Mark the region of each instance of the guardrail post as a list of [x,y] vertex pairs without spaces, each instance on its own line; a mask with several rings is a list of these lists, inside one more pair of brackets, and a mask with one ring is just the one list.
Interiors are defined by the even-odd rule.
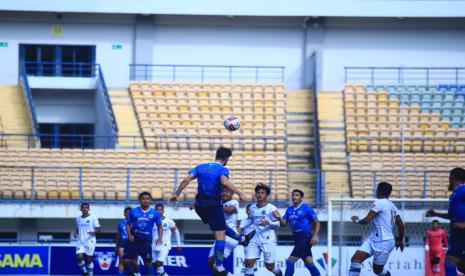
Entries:
[[172,77],[174,83],[176,80],[176,65],[174,65],[173,68],[173,79]]
[[375,199],[376,195],[376,185],[377,177],[376,172],[373,172],[373,196]]
[[201,69],[201,83],[205,82],[204,81],[204,66],[202,66]]
[[147,81],[148,81],[148,77],[147,68],[149,66],[145,65],[144,66],[144,80]]
[[257,65],[255,68],[255,81],[258,82],[259,78],[259,68]]
[[31,199],[34,199],[36,197],[35,190],[35,168],[33,167],[31,167]]
[[83,185],[82,181],[83,177],[83,169],[81,166],[79,169],[79,186],[80,200],[84,199],[83,198]]
[[457,87],[459,84],[459,72],[458,74],[459,68],[455,68],[455,83]]
[[178,188],[179,172],[179,170],[177,169],[175,169],[174,174],[174,179],[173,192],[176,192]]
[[371,71],[371,85],[374,85],[374,77],[375,79],[374,74],[374,69],[372,66]]
[[271,191],[276,195],[276,191],[273,190],[273,177],[272,170],[270,170],[268,171],[269,179],[269,186]]
[[429,84],[429,68],[426,68],[426,84],[428,90]]
[[131,173],[131,169],[129,168],[127,168],[127,172],[126,187],[126,195],[125,200],[128,201],[129,201],[130,197],[130,187]]
[[427,192],[427,173],[425,170],[423,177],[423,198],[426,198]]
[[317,206],[320,206],[321,200],[321,171],[319,170],[317,171],[316,172],[316,200]]
[[231,84],[232,80],[232,66],[229,66],[229,81]]

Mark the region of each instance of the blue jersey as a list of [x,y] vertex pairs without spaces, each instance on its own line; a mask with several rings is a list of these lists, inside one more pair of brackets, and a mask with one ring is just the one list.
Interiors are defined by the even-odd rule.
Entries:
[[131,210],[127,219],[127,223],[131,223],[131,232],[134,236],[136,240],[152,241],[152,233],[154,224],[161,225],[162,221],[160,213],[153,208],[149,208],[147,211],[143,211],[140,207],[136,207]]
[[118,230],[120,237],[119,235],[120,240],[128,240],[128,234],[126,228],[126,220],[124,219],[118,223]]
[[221,204],[221,197],[223,189],[223,185],[221,183],[221,176],[229,177],[229,170],[225,167],[219,163],[215,162],[205,163],[197,166],[189,172],[192,175],[198,180],[198,193],[196,198],[198,203],[199,200],[204,200],[211,201],[215,203]]
[[311,222],[317,220],[316,214],[312,208],[303,202],[299,207],[296,208],[293,206],[288,207],[285,214],[284,213],[283,219],[287,220],[289,223],[294,234],[295,233],[310,233],[310,236],[312,231],[311,226]]
[[[452,223],[465,222],[465,184],[462,184],[455,188],[449,198],[449,206],[448,211],[451,224]],[[454,239],[461,240],[465,240],[465,230],[455,229],[451,226],[451,239],[450,243],[453,243]]]

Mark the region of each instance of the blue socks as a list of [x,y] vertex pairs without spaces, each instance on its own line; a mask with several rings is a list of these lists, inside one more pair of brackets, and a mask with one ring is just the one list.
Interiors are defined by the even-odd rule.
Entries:
[[238,233],[228,226],[226,226],[226,230],[225,228],[226,234],[227,236],[232,238],[232,239],[236,240],[240,242],[242,241],[243,236],[238,234]]
[[317,268],[314,264],[315,263],[308,263],[304,265],[306,266],[305,267],[310,271],[311,276],[320,276],[319,270]]
[[446,276],[457,276],[457,270],[455,265],[446,260],[445,263],[445,270]]
[[221,267],[223,266],[224,254],[225,244],[225,240],[217,240],[215,241],[214,250],[214,254],[216,265],[217,267]]
[[361,271],[362,265],[361,263],[351,263],[351,265],[349,269],[349,274],[347,275],[352,276],[357,276],[359,275]]
[[295,267],[295,263],[288,259],[286,261],[286,265],[285,276],[292,276],[294,275]]

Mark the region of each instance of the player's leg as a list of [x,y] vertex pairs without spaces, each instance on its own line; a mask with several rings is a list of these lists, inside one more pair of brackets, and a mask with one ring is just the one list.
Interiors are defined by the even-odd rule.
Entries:
[[88,275],[91,276],[93,276],[94,268],[93,257],[95,250],[95,245],[96,244],[92,243],[90,244],[89,244],[85,247],[85,251],[87,266]]
[[463,274],[465,274],[465,258],[462,258],[457,265],[457,267],[458,271],[462,273]]
[[118,260],[118,275],[120,276],[124,275],[124,266],[123,261],[124,249],[123,247],[119,247],[117,248]]
[[315,265],[313,261],[313,258],[311,250],[310,239],[307,244],[306,242],[305,245],[305,249],[302,255],[302,259],[304,260],[304,264],[305,266],[309,271],[311,275],[312,276],[320,276],[320,272],[319,271]]
[[269,243],[265,244],[261,244],[261,249],[262,249],[265,266],[272,273],[277,276],[281,276],[283,275],[281,270],[279,267],[275,266],[276,256],[276,243]]
[[369,239],[368,239],[364,241],[364,242],[361,246],[354,254],[351,259],[351,265],[349,269],[349,276],[357,276],[361,273],[362,263],[367,259],[374,254],[374,251],[372,247],[371,243]]
[[441,270],[440,268],[440,264],[442,253],[442,248],[437,249],[433,248],[431,248],[429,252],[430,263],[431,265],[431,269],[433,273],[433,275],[439,275]]
[[84,245],[83,245],[79,243],[76,246],[76,261],[78,266],[84,274],[87,274],[87,270],[86,265],[84,259],[85,250]]
[[167,250],[162,250],[160,251],[159,251],[156,258],[153,256],[152,256],[156,261],[154,264],[154,268],[157,275],[162,276],[160,275],[167,276],[168,276],[164,269],[164,263],[166,263],[167,258],[169,251]]
[[394,249],[395,245],[395,241],[393,240],[387,240],[385,241],[377,242],[372,244],[373,250],[374,248],[373,270],[375,274],[382,276],[391,276],[390,272],[386,269],[384,267],[388,260],[390,254],[393,249]]
[[460,258],[457,257],[450,254],[451,252],[450,247],[449,249],[446,257],[445,264],[445,272],[446,276],[457,276],[457,269],[461,262]]
[[252,241],[247,247],[245,251],[245,263],[244,261],[245,267],[245,271],[244,275],[247,276],[253,276],[255,272],[254,267],[255,269],[256,260],[260,258],[261,252],[261,251],[257,243],[253,240]]
[[137,263],[137,244],[134,242],[128,242],[124,251],[123,258],[123,263],[125,272],[129,275],[135,275],[136,271],[136,267],[133,263]]
[[145,275],[151,275],[152,265],[152,250],[151,241],[145,241],[141,243],[141,245],[138,254],[142,258],[145,268]]

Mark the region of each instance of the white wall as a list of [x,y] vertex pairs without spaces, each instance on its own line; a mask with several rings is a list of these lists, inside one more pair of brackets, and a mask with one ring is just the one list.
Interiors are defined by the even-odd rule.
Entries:
[[360,27],[354,28],[328,27],[325,31],[322,59],[322,68],[323,82],[320,88],[327,90],[342,90],[344,82],[344,66],[409,66],[432,67],[438,66],[459,67],[465,67],[465,37],[463,29],[449,28],[440,29],[422,28],[374,28]]
[[[113,87],[127,87],[129,76],[129,70],[128,66],[131,62],[132,56],[133,24],[101,23],[85,23],[87,22],[85,17],[77,21],[78,23],[54,20],[48,20],[38,19],[37,22],[33,22],[34,16],[30,16],[29,21],[0,21],[0,40],[3,42],[8,42],[8,47],[0,47],[0,84],[16,84],[18,79],[19,48],[19,44],[43,44],[66,45],[70,44],[77,45],[96,45],[96,62],[101,64],[106,81]],[[63,28],[63,35],[55,38],[52,34],[52,25],[61,24]],[[122,50],[112,50],[112,44],[118,44],[122,45]]]
[[81,123],[94,124],[96,121],[95,106],[95,91],[91,90],[33,90],[33,99],[36,109],[39,124],[40,123]]

